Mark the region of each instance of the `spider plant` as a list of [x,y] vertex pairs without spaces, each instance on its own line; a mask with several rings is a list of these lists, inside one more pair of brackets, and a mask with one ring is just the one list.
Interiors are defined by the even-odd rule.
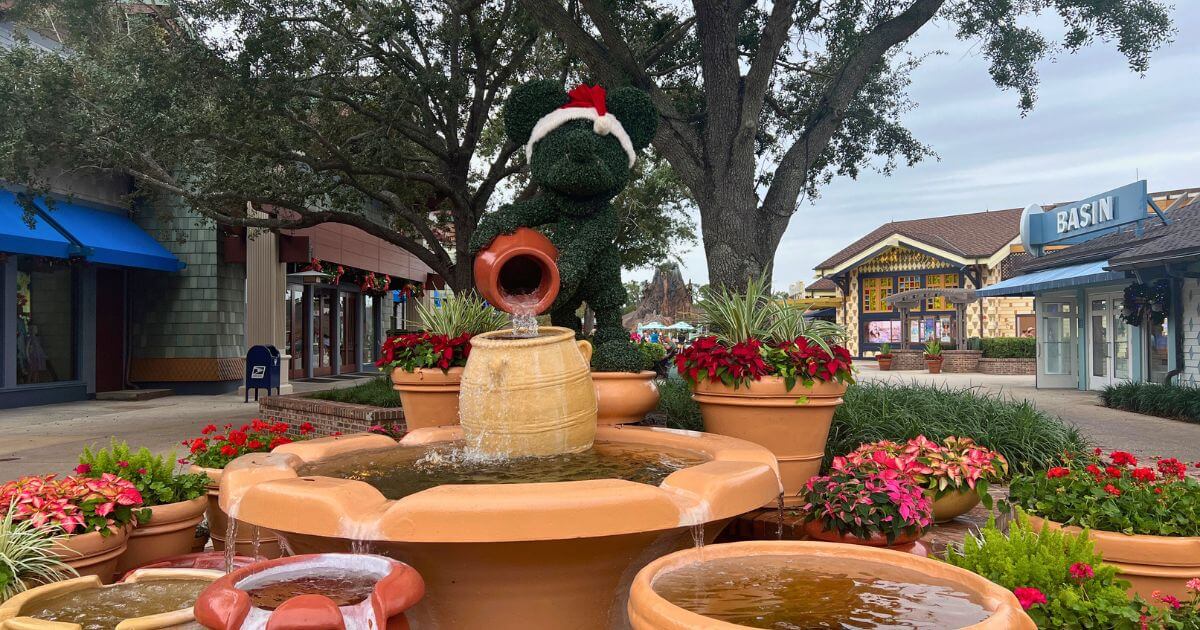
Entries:
[[77,575],[74,569],[62,562],[55,552],[59,537],[50,536],[27,520],[14,520],[15,505],[10,505],[0,521],[0,601],[4,601],[34,585],[49,583]]
[[924,352],[927,357],[941,357],[942,353],[942,347],[940,341],[934,337],[930,337],[924,345]]
[[848,336],[845,328],[833,322],[806,317],[809,311],[783,301],[773,301],[768,308],[767,340],[776,343],[787,343],[799,338],[804,338],[817,345],[825,352],[832,354],[830,346],[844,343]]
[[699,305],[702,314],[702,322],[708,331],[722,341],[732,345],[754,338],[763,338],[769,330],[771,296],[766,285],[765,276],[750,280],[744,291],[736,292],[723,287],[706,286],[702,290],[702,299]]
[[501,329],[507,325],[508,317],[505,313],[489,305],[476,294],[472,292],[452,297],[442,298],[440,308],[424,303],[418,303],[416,310],[425,330],[437,334],[443,334],[453,338],[467,333],[473,336],[485,332]]

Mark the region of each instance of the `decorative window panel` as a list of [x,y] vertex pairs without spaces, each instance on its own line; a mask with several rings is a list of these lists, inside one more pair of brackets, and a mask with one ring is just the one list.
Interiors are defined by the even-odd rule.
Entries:
[[[930,274],[925,276],[926,288],[959,288],[959,278],[958,274]],[[954,306],[943,297],[935,297],[926,300],[926,310],[954,310]]]
[[894,290],[893,278],[887,277],[875,277],[861,279],[862,289],[862,313],[874,313],[891,312],[891,307],[885,302],[885,298],[893,294]]

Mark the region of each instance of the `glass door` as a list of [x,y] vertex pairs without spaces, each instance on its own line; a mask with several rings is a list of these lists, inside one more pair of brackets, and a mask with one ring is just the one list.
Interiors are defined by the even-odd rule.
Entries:
[[1037,386],[1049,388],[1072,388],[1078,386],[1078,375],[1075,368],[1076,344],[1076,311],[1074,301],[1060,300],[1039,300],[1037,305],[1039,330],[1037,332]]
[[313,376],[331,375],[332,371],[333,336],[334,332],[332,327],[334,302],[337,294],[335,290],[327,289],[314,289],[311,318],[312,336],[312,347],[311,351],[312,371]]
[[1129,328],[1120,318],[1122,299],[1117,295],[1089,296],[1089,339],[1088,348],[1089,388],[1097,390],[1130,379],[1130,335]]
[[350,373],[359,371],[358,340],[357,334],[358,326],[358,311],[357,306],[359,293],[338,292],[340,324],[339,337],[340,354],[339,359],[339,372],[344,373]]
[[289,376],[293,379],[303,378],[305,374],[305,367],[308,354],[304,346],[305,331],[304,300],[303,298],[304,286],[297,284],[288,284],[285,293],[285,347],[282,351],[290,356]]

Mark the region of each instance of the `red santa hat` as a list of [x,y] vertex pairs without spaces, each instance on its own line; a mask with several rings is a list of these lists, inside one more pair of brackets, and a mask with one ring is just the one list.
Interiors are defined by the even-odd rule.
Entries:
[[617,139],[627,155],[629,166],[633,166],[636,160],[636,154],[630,138],[619,120],[612,114],[607,112],[606,103],[606,91],[604,87],[581,84],[568,92],[569,102],[538,120],[525,146],[527,161],[531,161],[534,144],[555,129],[569,121],[585,119],[593,121],[593,131],[600,135],[612,135]]

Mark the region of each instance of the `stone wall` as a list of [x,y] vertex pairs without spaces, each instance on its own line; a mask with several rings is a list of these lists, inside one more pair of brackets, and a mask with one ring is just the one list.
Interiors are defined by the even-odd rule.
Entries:
[[982,351],[974,350],[944,350],[942,371],[948,373],[963,373],[975,371],[982,355]]
[[1036,375],[1036,359],[1032,358],[982,358],[978,360],[977,371],[984,374],[1001,375]]
[[216,226],[177,201],[163,200],[138,212],[135,222],[187,265],[183,271],[172,273],[145,271],[132,272],[130,278],[131,312],[131,380],[137,382],[236,381],[241,379],[245,349],[245,269],[243,264],[224,263],[219,252]]
[[316,436],[325,436],[337,433],[347,434],[367,431],[372,426],[398,424],[404,429],[404,416],[401,407],[387,408],[309,398],[296,394],[264,397],[259,402],[259,412],[262,419],[272,422],[282,421],[296,427],[305,422],[312,423]]

